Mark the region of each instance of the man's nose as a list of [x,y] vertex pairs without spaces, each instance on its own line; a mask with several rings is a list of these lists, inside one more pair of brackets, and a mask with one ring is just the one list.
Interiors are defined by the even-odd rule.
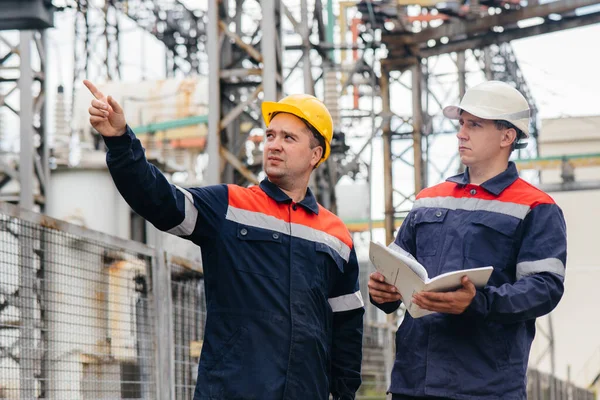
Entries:
[[266,146],[269,150],[273,151],[277,151],[281,150],[282,146],[282,142],[281,139],[276,136],[271,140],[266,142]]
[[462,141],[464,140],[468,140],[468,136],[465,132],[464,129],[464,125],[462,126],[460,126],[460,128],[456,135],[458,139]]

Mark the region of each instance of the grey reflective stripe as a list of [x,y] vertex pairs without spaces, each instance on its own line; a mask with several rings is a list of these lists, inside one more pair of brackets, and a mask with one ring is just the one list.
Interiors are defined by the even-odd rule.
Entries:
[[527,119],[530,117],[530,111],[528,108],[527,110],[523,110],[518,112],[511,113],[498,115],[494,115],[494,119],[499,120],[504,120]]
[[187,236],[192,234],[194,230],[198,217],[198,211],[194,204],[194,200],[192,194],[186,190],[175,185],[174,186],[184,195],[185,199],[184,203],[185,213],[184,220],[177,226],[167,231],[168,233],[173,234],[179,236]]
[[562,261],[556,258],[547,258],[547,259],[532,261],[527,261],[518,263],[516,267],[516,274],[517,280],[523,277],[543,272],[549,272],[554,273],[564,278],[565,272],[565,267]]
[[331,307],[333,312],[340,312],[352,310],[364,307],[364,304],[361,293],[362,292],[358,291],[357,292],[350,294],[328,299],[328,301]]
[[349,246],[336,237],[327,233],[304,225],[292,223],[291,226],[291,235],[300,238],[315,242],[320,242],[330,247],[336,252],[347,262],[349,261],[350,252],[351,250]]
[[392,242],[388,247],[388,248],[413,259],[415,259],[413,255],[408,252],[394,242]]
[[444,208],[453,210],[484,211],[499,213],[515,217],[520,219],[524,219],[530,210],[529,206],[520,204],[495,200],[487,200],[475,198],[457,198],[449,196],[450,197],[441,197],[421,198],[415,201],[413,208]]
[[261,213],[241,209],[229,206],[227,210],[226,219],[232,221],[255,227],[272,230],[289,235],[290,233],[290,225],[284,221],[274,217]]
[[235,222],[241,223],[245,225],[276,231],[284,234],[314,242],[320,242],[330,247],[336,252],[348,263],[351,250],[349,246],[336,237],[327,233],[304,225],[293,223],[289,223],[269,215],[258,212],[245,210],[229,206],[226,215],[226,219]]

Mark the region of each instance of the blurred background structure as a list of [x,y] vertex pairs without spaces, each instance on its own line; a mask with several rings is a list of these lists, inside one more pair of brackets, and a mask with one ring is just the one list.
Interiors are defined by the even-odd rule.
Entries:
[[[104,161],[104,143],[88,123],[87,110],[91,98],[81,81],[88,78],[123,104],[129,123],[143,142],[147,157],[181,187],[219,183],[256,184],[262,177],[262,121],[259,103],[299,92],[315,94],[330,108],[336,125],[331,158],[318,170],[312,184],[321,204],[340,215],[352,231],[360,260],[363,297],[371,267],[366,253],[370,239],[390,243],[419,190],[462,170],[456,151],[456,124],[442,117],[442,107],[458,101],[467,88],[489,78],[509,82],[526,95],[533,110],[530,145],[513,156],[523,178],[549,192],[564,211],[568,228],[569,254],[565,296],[556,311],[540,319],[530,361],[529,399],[593,399],[600,387],[600,321],[594,296],[600,277],[600,262],[595,250],[596,227],[600,224],[600,92],[593,49],[600,34],[600,1],[584,0],[353,1],[337,0],[0,0],[0,398],[25,399],[191,398],[202,344],[204,300],[200,252],[190,243],[159,233],[129,209],[114,187]],[[388,318],[369,305],[366,316],[362,399],[384,399],[393,360],[393,333],[402,319],[402,310]]]

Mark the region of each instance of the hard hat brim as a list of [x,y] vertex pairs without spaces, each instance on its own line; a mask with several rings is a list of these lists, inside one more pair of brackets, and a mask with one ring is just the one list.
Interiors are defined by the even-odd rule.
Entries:
[[[451,106],[447,106],[442,110],[444,116],[450,119],[456,120],[460,119],[461,112],[467,112],[479,118],[489,120],[496,120],[498,119],[503,120],[502,116],[490,115],[486,109],[482,109],[475,107],[467,107]],[[526,126],[517,126],[520,124],[512,122],[513,124],[519,128],[525,134],[525,138],[529,138],[529,128]]]
[[262,103],[262,113],[264,121],[267,126],[269,125],[273,116],[278,113],[288,113],[296,116],[306,121],[309,119],[300,108],[288,104],[284,104],[276,102],[272,102],[268,101]]
[[457,106],[446,106],[443,110],[443,115],[446,117],[450,119],[458,120],[460,117],[460,112],[463,110]]

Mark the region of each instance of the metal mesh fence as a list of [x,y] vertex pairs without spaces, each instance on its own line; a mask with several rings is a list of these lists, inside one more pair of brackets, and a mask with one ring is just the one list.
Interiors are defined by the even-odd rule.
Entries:
[[[136,242],[122,240],[31,213],[0,203],[0,399],[154,399],[161,398],[192,399],[194,390],[206,318],[206,308],[201,266],[166,253],[159,246],[155,249]],[[386,326],[368,320],[364,328],[363,384],[356,396],[359,400],[384,399],[389,370],[384,366],[393,362],[393,336]],[[529,371],[528,398],[534,400],[593,400],[592,393],[535,371]]]
[[204,281],[198,276],[189,276],[181,280],[173,280],[172,285],[175,365],[175,399],[192,400],[196,381],[197,370],[202,344],[206,315],[205,310]]
[[17,399],[100,399],[155,398],[153,341],[154,337],[152,308],[148,303],[146,279],[150,258],[146,255],[123,249],[119,246],[59,230],[40,217],[35,221],[28,221],[0,212],[0,398]]
[[535,370],[529,369],[527,373],[528,380],[527,389],[527,398],[534,400],[596,400],[595,394],[588,390],[578,387],[571,383],[558,379],[551,375]]

